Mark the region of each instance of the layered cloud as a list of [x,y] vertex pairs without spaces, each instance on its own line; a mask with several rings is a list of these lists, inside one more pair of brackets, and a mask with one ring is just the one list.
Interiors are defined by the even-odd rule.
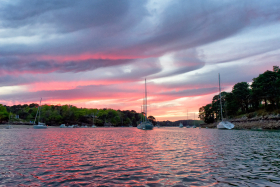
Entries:
[[190,112],[197,113],[199,107],[206,104],[217,91],[217,74],[221,72],[223,90],[230,90],[235,83],[243,81],[250,81],[259,74],[277,65],[280,54],[280,4],[279,0],[255,1],[222,1],[210,0],[184,1],[161,0],[133,1],[124,0],[112,1],[100,0],[94,1],[74,1],[70,0],[52,1],[43,0],[39,2],[31,0],[23,1],[1,1],[0,6],[0,101],[4,104],[24,103],[37,102],[41,96],[49,104],[65,103],[86,107],[109,107],[117,109],[128,109],[140,111],[143,96],[144,78],[148,80],[148,93],[153,115],[160,119],[185,119],[186,107]]

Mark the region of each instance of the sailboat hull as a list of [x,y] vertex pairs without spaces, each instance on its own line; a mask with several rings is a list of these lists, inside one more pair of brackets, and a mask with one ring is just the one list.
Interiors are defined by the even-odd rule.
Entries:
[[47,129],[47,126],[43,125],[34,125],[33,128],[36,129]]
[[153,126],[154,127],[152,123],[148,121],[147,122],[143,122],[137,126],[138,129],[145,130],[153,130]]
[[179,128],[183,128],[183,124],[181,122],[179,125]]
[[220,122],[217,126],[217,130],[218,129],[224,130],[222,129],[226,130],[229,129],[233,129],[234,128],[234,124],[233,124],[228,121],[224,121]]

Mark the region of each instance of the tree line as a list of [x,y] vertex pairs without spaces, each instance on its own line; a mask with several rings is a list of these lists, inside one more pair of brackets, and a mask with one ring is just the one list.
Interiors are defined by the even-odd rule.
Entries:
[[[62,124],[71,125],[76,124],[80,125],[85,124],[90,125],[94,124],[98,126],[104,126],[105,123],[110,124],[114,126],[130,126],[128,125],[136,126],[144,119],[145,113],[138,113],[133,110],[123,110],[125,111],[103,108],[105,109],[97,109],[79,108],[75,106],[69,105],[62,105],[64,106],[56,105],[42,105],[40,111],[40,122],[44,122],[47,125],[51,125],[56,126]],[[28,105],[28,104],[8,106],[0,104],[0,122],[6,122],[10,121],[14,122],[19,121],[27,123],[33,123],[37,112],[40,105],[33,103]],[[148,119],[150,121],[154,124],[156,124],[155,118],[153,116],[149,116]],[[38,115],[35,123],[38,123],[39,118]]]
[[[279,112],[280,90],[280,72],[279,68],[274,67],[274,71],[267,71],[252,80],[250,84],[246,82],[240,82],[234,85],[231,92],[221,92],[221,98],[223,109],[222,113],[223,117],[232,118],[244,114],[255,112],[261,109],[268,111],[275,111]],[[202,106],[199,110],[199,118],[206,123],[212,123],[221,119],[221,114],[220,99],[219,95],[215,95],[212,100],[212,103]]]

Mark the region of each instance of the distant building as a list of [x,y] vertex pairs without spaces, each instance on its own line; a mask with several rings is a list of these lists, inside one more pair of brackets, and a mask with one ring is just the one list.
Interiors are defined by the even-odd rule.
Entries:
[[279,66],[273,66],[273,70],[274,72],[278,72],[279,70]]

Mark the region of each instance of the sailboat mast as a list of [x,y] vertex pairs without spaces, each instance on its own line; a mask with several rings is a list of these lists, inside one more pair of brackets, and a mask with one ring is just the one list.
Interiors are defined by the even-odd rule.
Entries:
[[145,121],[147,121],[147,116],[148,118],[147,113],[147,96],[146,83],[146,77],[145,80],[145,112],[146,114]]
[[220,81],[220,73],[218,74],[219,82],[219,93],[220,101],[221,115],[221,120],[223,121],[222,109],[222,105],[221,94]]
[[187,111],[187,126],[188,124],[188,109]]
[[41,111],[40,113],[41,109],[41,103],[42,99],[41,97],[39,109],[39,115],[38,124],[39,126],[40,119],[40,115]]
[[144,105],[141,105],[141,122],[143,121],[143,117],[142,116],[143,116],[142,107]]

